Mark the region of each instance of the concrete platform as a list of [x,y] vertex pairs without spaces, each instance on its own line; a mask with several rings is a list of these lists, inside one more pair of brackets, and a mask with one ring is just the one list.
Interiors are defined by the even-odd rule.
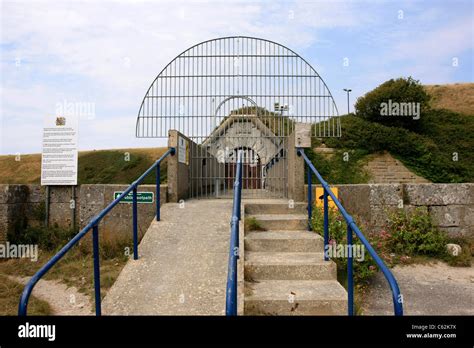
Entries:
[[258,222],[261,227],[266,230],[304,230],[308,224],[307,219],[307,215],[301,214],[257,214],[253,215],[246,215],[245,218],[255,218]]
[[323,238],[318,234],[311,231],[297,230],[294,231],[283,230],[279,231],[254,231],[246,233],[245,240],[245,250],[252,251],[295,252],[306,252],[323,251]]
[[347,294],[344,288],[335,280],[266,280],[257,282],[246,282],[246,288],[245,311],[246,315],[345,315],[347,311]]
[[229,224],[233,201],[219,199],[209,200],[188,200],[181,209],[179,204],[169,203],[162,206],[160,222],[153,222],[139,245],[139,260],[129,260],[115,283],[109,291],[102,303],[104,315],[223,315],[225,311],[225,292],[226,286],[230,231]]
[[334,262],[328,261],[324,261],[323,253],[293,252],[253,252],[247,251],[245,254],[245,279],[272,280],[330,280],[336,278],[336,266]]

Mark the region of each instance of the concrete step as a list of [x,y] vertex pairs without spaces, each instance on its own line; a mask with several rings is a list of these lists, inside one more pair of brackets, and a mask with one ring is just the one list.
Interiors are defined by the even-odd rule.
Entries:
[[280,230],[275,231],[254,231],[246,233],[245,240],[245,251],[252,251],[283,252],[323,252],[324,244],[323,238],[318,234],[314,232],[303,230],[290,231]]
[[288,203],[246,203],[244,209],[246,214],[254,214],[252,215],[259,214],[307,214],[307,203],[294,203],[292,208],[290,208]]
[[270,280],[266,280],[258,282],[245,282],[244,314],[247,315],[347,315],[347,291],[335,280]]
[[322,252],[264,252],[246,251],[245,256],[244,275],[246,280],[251,280],[255,281],[262,280],[332,280],[336,279],[336,264],[332,261],[324,261]]
[[256,214],[254,215],[246,216],[246,218],[252,217],[256,219],[261,227],[266,230],[302,230],[306,229],[308,224],[307,215],[301,214]]

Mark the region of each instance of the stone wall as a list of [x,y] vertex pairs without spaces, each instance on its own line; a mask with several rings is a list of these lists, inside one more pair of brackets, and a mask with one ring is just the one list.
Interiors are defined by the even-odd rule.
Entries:
[[[82,228],[97,214],[113,201],[115,191],[124,191],[129,185],[93,185],[80,185],[75,188],[75,210],[72,203],[73,195],[71,186],[50,186],[49,225],[64,228],[72,228],[74,220],[77,228]],[[44,224],[46,213],[45,205],[46,195],[45,187],[38,185],[16,185],[0,185],[0,241],[6,241],[7,234],[21,233],[21,230],[29,226],[36,226]],[[99,226],[100,234],[102,239],[112,241],[132,237],[132,204],[120,203],[107,214]],[[139,234],[143,235],[155,215],[155,204],[140,204],[138,206],[138,216]],[[167,202],[167,185],[160,185],[161,204]],[[140,185],[138,191],[155,192],[155,185]]]
[[439,228],[445,231],[452,236],[463,236],[474,237],[474,184],[470,183],[460,184],[429,184],[369,184],[347,185],[334,185],[339,190],[339,198],[346,210],[371,230],[378,231],[387,223],[390,213],[402,206],[404,210],[411,210],[415,208],[419,208],[429,213],[433,220]]

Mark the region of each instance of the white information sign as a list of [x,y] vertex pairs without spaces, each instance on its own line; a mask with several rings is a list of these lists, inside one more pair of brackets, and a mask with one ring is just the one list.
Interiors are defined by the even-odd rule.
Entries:
[[42,162],[41,169],[41,185],[77,185],[77,176],[78,148],[77,144],[78,134],[78,116],[47,116],[44,121],[43,138]]
[[178,162],[181,163],[189,164],[188,157],[189,159],[188,150],[188,141],[184,139],[185,138],[179,136],[178,139]]

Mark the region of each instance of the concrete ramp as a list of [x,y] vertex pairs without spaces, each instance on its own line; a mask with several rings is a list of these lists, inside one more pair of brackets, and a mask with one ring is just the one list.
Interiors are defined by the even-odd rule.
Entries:
[[139,246],[139,260],[130,259],[102,302],[103,315],[225,315],[225,290],[226,286],[230,230],[229,225],[232,207],[232,200],[187,200],[183,206],[175,203],[164,204],[161,208],[161,222],[153,221]]

